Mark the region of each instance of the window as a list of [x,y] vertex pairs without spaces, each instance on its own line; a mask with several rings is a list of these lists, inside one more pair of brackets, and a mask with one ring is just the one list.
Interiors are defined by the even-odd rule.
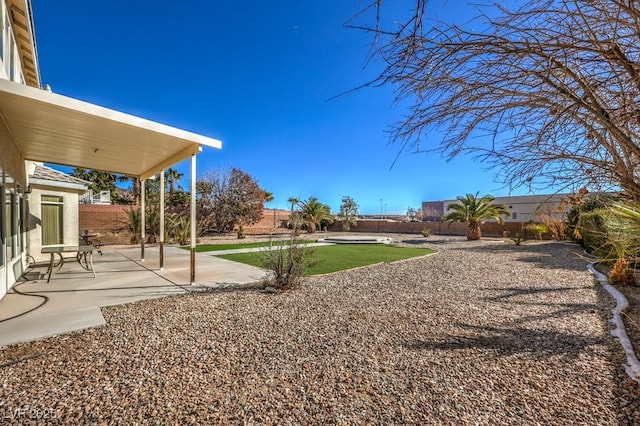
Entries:
[[517,219],[517,212],[512,212],[511,214],[511,218],[513,219]]
[[16,231],[14,224],[15,223],[14,194],[10,193],[5,193],[5,225],[7,256],[8,259],[12,259],[16,254],[16,241],[15,237]]
[[10,33],[9,40],[9,44],[8,48],[9,54],[9,59],[7,62],[7,75],[9,80],[14,81],[15,77],[16,59],[17,52],[16,51],[16,46],[12,35]]
[[43,195],[41,197],[41,211],[42,233],[42,246],[51,245],[58,245],[63,244],[63,197],[59,196]]
[[16,223],[15,226],[16,227],[17,253],[21,253],[25,247],[24,240],[24,234],[25,230],[24,225],[24,200],[21,196],[17,196],[15,200]]

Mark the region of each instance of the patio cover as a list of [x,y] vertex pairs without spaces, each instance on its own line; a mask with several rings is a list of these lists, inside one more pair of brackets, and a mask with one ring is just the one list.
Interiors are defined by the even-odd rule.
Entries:
[[51,163],[114,172],[146,179],[167,168],[200,152],[202,145],[220,149],[222,145],[221,141],[106,108],[0,78],[0,116],[10,131],[13,141],[26,160]]
[[[119,173],[140,178],[144,189],[144,180],[185,159],[191,158],[191,249],[190,282],[195,284],[195,239],[196,231],[195,220],[195,155],[202,151],[202,145],[220,149],[222,145],[221,141],[106,108],[0,78],[0,118],[8,128],[13,142],[25,160],[58,164]],[[160,264],[163,268],[163,218],[161,214],[160,245]],[[141,259],[144,260],[144,226],[142,227]],[[142,206],[142,223],[144,224],[144,200]],[[161,203],[164,197],[161,190]]]

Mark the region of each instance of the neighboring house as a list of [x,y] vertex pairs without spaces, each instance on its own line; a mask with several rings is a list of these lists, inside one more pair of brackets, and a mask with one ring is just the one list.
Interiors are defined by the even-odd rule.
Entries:
[[[505,204],[511,216],[505,219],[506,222],[540,222],[540,215],[549,215],[555,220],[564,220],[564,210],[562,202],[567,200],[567,194],[554,194],[552,195],[536,195],[514,196],[496,197],[493,203],[500,204]],[[433,216],[434,221],[439,221],[443,214],[447,213],[449,204],[457,203],[459,200],[447,200],[443,201],[431,201],[422,203],[423,211],[430,212],[429,216]]]
[[42,247],[54,245],[73,245],[78,244],[79,235],[78,220],[78,208],[79,196],[87,191],[88,182],[58,171],[38,163],[33,163],[33,172],[29,174],[29,188],[30,192],[27,197],[28,211],[29,215],[26,220],[27,236],[27,249],[36,261],[47,260],[48,256],[40,254]]
[[[39,246],[57,242],[76,245],[78,241],[77,208],[77,181],[72,182],[44,167],[43,163],[58,164],[107,171],[135,177],[143,181],[186,159],[191,159],[191,184],[195,187],[196,163],[195,159],[205,146],[221,149],[221,141],[54,93],[49,86],[42,86],[39,69],[31,0],[0,0],[0,299],[4,296],[21,276],[28,246],[31,255],[39,255]],[[195,260],[190,263],[190,282],[195,283]],[[191,259],[195,258],[195,227],[192,231]],[[190,216],[195,219],[195,201]]]
[[94,194],[92,190],[89,189],[79,197],[79,202],[83,204],[89,204],[110,205],[111,203],[111,195],[110,191],[103,190],[98,192],[97,194]]

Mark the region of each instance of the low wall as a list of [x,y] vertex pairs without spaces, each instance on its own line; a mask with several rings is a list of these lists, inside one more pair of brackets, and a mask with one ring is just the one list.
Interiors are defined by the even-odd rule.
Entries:
[[[79,204],[79,231],[87,230],[90,234],[98,234],[95,238],[101,240],[105,244],[129,244],[132,235],[128,229],[128,221],[125,210],[135,207],[124,205],[101,205]],[[410,233],[420,234],[424,228],[429,228],[434,235],[466,235],[467,224],[463,223],[452,223],[452,224],[436,222],[408,222],[377,220],[363,220],[358,222],[357,227],[352,228],[351,232],[376,233]],[[245,227],[245,234],[265,234],[287,232],[287,224],[289,212],[285,210],[276,210],[274,215],[274,210],[265,209],[263,218],[256,224]],[[507,222],[501,225],[496,222],[486,222],[481,227],[483,236],[492,237],[503,237],[506,231],[513,237],[518,232],[523,232],[523,222]],[[342,224],[339,220],[330,225],[328,230],[334,232],[342,232]],[[536,238],[531,232],[524,230],[524,237],[528,239]],[[550,238],[548,234],[542,238]]]
[[[467,227],[467,223],[452,223],[452,224],[436,222],[408,222],[377,220],[358,221],[357,227],[352,228],[350,232],[377,233],[421,233],[424,228],[430,229],[432,234],[437,235],[466,235]],[[514,236],[518,232],[524,233],[524,237],[528,239],[532,239],[536,237],[529,231],[523,230],[523,223],[519,222],[505,222],[503,225],[496,222],[487,222],[481,225],[482,235],[489,237],[503,237],[506,231],[510,236]],[[342,225],[341,221],[336,221],[329,227],[329,231],[337,232],[342,231]],[[543,238],[549,238],[549,235],[544,235]]]

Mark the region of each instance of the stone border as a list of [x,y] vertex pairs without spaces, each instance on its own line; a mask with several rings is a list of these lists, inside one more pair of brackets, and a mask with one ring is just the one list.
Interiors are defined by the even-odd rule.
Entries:
[[616,305],[612,310],[613,317],[609,322],[616,327],[609,332],[618,339],[626,354],[627,364],[623,364],[626,372],[632,380],[640,381],[640,362],[636,355],[630,340],[627,334],[625,326],[620,313],[628,307],[628,301],[624,295],[609,283],[607,277],[595,269],[595,263],[589,263],[587,268],[616,301]]

